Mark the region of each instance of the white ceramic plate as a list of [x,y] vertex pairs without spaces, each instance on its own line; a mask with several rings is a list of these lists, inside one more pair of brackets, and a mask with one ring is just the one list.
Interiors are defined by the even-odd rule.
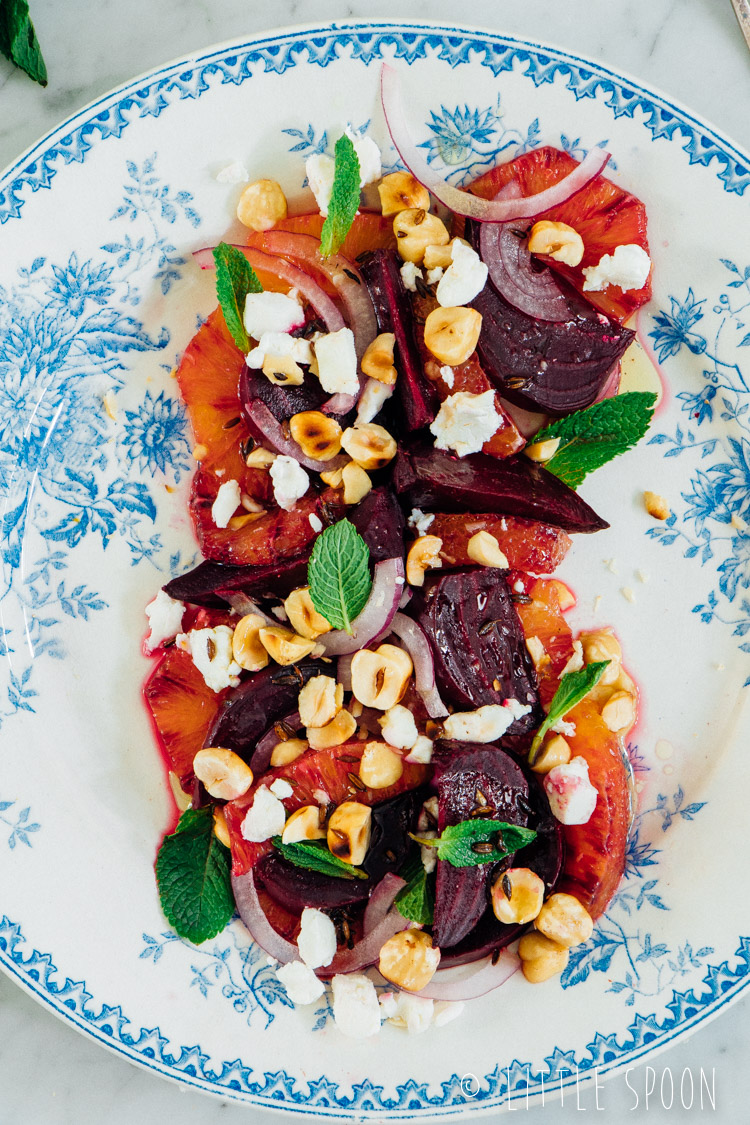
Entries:
[[[320,1116],[408,1119],[487,1110],[593,1072],[610,1073],[647,1056],[716,1014],[750,982],[743,896],[746,711],[750,617],[750,362],[750,268],[738,249],[747,214],[748,160],[733,144],[665,98],[584,59],[496,34],[433,26],[356,23],[288,31],[218,48],[153,72],[82,111],[23,156],[0,180],[0,517],[2,521],[0,837],[0,963],[17,981],[74,1026],[129,1058],[182,1083],[251,1104]],[[614,623],[643,692],[643,715],[630,746],[641,794],[625,880],[612,907],[562,978],[533,989],[517,976],[499,993],[474,1002],[461,1020],[409,1042],[393,1027],[368,1044],[344,1040],[333,1027],[328,1009],[291,1011],[272,971],[238,924],[198,949],[171,934],[159,910],[151,865],[172,806],[139,692],[147,666],[139,654],[144,605],[169,575],[187,567],[196,551],[184,510],[191,440],[169,374],[200,318],[212,307],[211,282],[192,265],[189,251],[226,233],[238,189],[216,182],[215,173],[234,159],[298,192],[307,154],[329,149],[344,125],[367,126],[390,161],[376,83],[384,57],[402,70],[413,127],[457,183],[528,145],[560,144],[577,156],[606,139],[617,167],[610,174],[647,203],[656,282],[643,325],[670,384],[647,444],[586,480],[582,493],[613,525],[612,531],[578,539],[562,571],[579,594],[576,624]],[[646,518],[640,498],[645,487],[668,496],[674,515],[664,526]]]

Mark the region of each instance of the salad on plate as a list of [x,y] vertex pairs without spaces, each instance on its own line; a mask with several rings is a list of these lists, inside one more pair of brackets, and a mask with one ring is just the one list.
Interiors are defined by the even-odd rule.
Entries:
[[[382,99],[386,123],[404,169],[383,174],[381,152],[372,139],[347,130],[336,143],[335,158],[314,154],[304,167],[316,208],[292,215],[279,183],[263,178],[244,184],[236,211],[247,238],[197,252],[196,265],[215,270],[219,304],[189,343],[176,374],[195,437],[190,512],[204,561],[166,584],[146,609],[151,628],[144,649],[156,659],[144,691],[181,814],[157,854],[156,875],[164,914],[180,936],[197,943],[212,938],[238,913],[253,939],[278,964],[277,975],[293,1004],[312,1004],[330,984],[335,1022],[344,1034],[369,1038],[387,1021],[418,1031],[459,1014],[462,1003],[500,986],[519,969],[531,984],[557,976],[609,903],[623,874],[633,791],[623,740],[638,719],[638,689],[611,627],[576,635],[565,617],[576,596],[554,573],[578,536],[609,526],[575,491],[587,474],[633,446],[646,432],[656,395],[620,388],[621,360],[635,338],[631,320],[650,297],[650,265],[644,204],[605,176],[608,153],[595,148],[580,162],[550,146],[529,151],[458,190],[439,178],[410,138],[396,70],[383,66]],[[660,496],[645,499],[655,519],[668,516]]]

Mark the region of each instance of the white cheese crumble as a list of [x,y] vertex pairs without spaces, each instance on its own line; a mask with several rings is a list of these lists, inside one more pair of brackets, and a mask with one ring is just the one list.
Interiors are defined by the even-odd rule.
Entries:
[[190,654],[194,664],[203,677],[206,684],[215,692],[219,692],[228,687],[235,687],[239,684],[240,666],[233,660],[232,645],[233,630],[229,626],[221,625],[212,628],[192,630],[186,634],[180,634],[176,639],[176,646]]
[[244,312],[244,325],[247,332],[253,339],[260,340],[265,333],[288,333],[304,324],[304,310],[297,291],[293,289],[287,294],[269,291],[248,294],[245,301]]
[[596,789],[589,780],[588,765],[583,757],[579,756],[574,758],[568,763],[554,767],[544,778],[543,783],[553,815],[563,824],[570,825],[587,823],[595,809],[598,795]]
[[401,267],[400,272],[402,280],[406,289],[410,291],[415,292],[417,288],[416,283],[417,278],[423,278],[423,271],[413,262],[409,261],[405,261]]
[[356,419],[357,423],[369,423],[376,417],[385,403],[393,394],[395,390],[395,384],[385,384],[369,376],[359,399]]
[[224,183],[234,185],[245,182],[249,179],[249,174],[246,168],[239,160],[235,160],[220,169],[215,175],[215,180],[220,183]]
[[432,999],[400,991],[395,994],[395,1013],[389,1017],[389,1022],[398,1027],[402,1027],[412,1034],[417,1034],[425,1031],[431,1026],[434,1009],[434,1003]]
[[302,364],[310,364],[313,359],[313,352],[310,342],[304,338],[294,337],[284,332],[265,332],[261,336],[256,347],[247,354],[246,359],[248,367],[255,369],[262,368],[266,355],[281,356],[289,356],[296,362]]
[[310,513],[308,517],[309,524],[314,532],[318,533],[322,531],[323,526],[322,522],[318,516],[314,513]]
[[431,761],[433,750],[433,743],[426,735],[419,735],[411,749],[405,760],[413,763],[422,764],[427,764]]
[[531,712],[530,706],[521,704],[513,699],[507,699],[501,705],[493,704],[485,705],[471,712],[458,712],[448,716],[442,723],[446,738],[461,741],[471,741],[485,743],[497,740],[508,730],[515,720]]
[[[333,184],[335,167],[335,160],[326,154],[314,154],[305,161],[305,170],[309,185],[315,198],[321,214],[327,217]],[[379,179],[382,173],[380,149],[372,139],[346,128],[346,134],[352,140],[359,163],[360,171],[360,187]]]
[[330,917],[320,910],[308,907],[302,911],[297,945],[303,962],[312,969],[329,965],[336,954],[337,944],[335,927]]
[[451,244],[451,263],[440,280],[436,292],[437,303],[443,307],[462,306],[473,300],[484,287],[488,276],[488,267],[480,258],[474,249],[462,240],[454,239]]
[[276,778],[268,788],[278,799],[283,800],[291,796],[294,791],[289,782],[282,778]]
[[280,800],[265,786],[260,786],[254,796],[253,802],[250,806],[241,824],[241,833],[243,838],[251,842],[263,842],[277,835],[281,835],[286,821],[286,810]]
[[316,803],[321,806],[326,806],[331,803],[331,799],[327,792],[319,788],[318,788],[313,791],[313,797]]
[[353,143],[359,164],[360,172],[360,183],[361,187],[380,179],[382,175],[382,160],[379,147],[373,139],[347,127],[345,133]]
[[434,447],[445,450],[451,449],[461,456],[479,452],[484,444],[494,435],[501,420],[495,408],[495,394],[492,389],[480,394],[461,391],[448,396],[443,402],[435,419],[429,427],[435,438]]
[[426,513],[418,508],[413,508],[408,519],[408,526],[416,530],[420,537],[426,535],[428,530],[435,518],[434,513]]
[[[437,849],[421,843],[420,848],[420,856],[423,867],[426,873],[430,874],[436,869],[437,861]],[[428,830],[421,833],[423,839],[434,839],[438,836],[434,830]]]
[[295,502],[305,494],[309,486],[309,477],[300,464],[293,458],[286,455],[279,455],[270,466],[269,471],[273,486],[275,502],[283,509],[289,512],[294,506]]
[[160,590],[152,601],[144,608],[150,627],[150,631],[145,643],[146,651],[150,653],[164,641],[175,637],[181,627],[185,606],[183,602],[172,599],[164,590]]
[[625,291],[641,289],[648,279],[651,266],[651,260],[645,250],[637,244],[622,244],[616,247],[613,255],[603,254],[596,266],[585,267],[582,271],[585,277],[583,291],[601,291],[612,285],[618,286]]
[[428,285],[432,285],[440,281],[444,273],[443,267],[437,266],[427,271],[425,279]]
[[383,716],[378,719],[382,732],[383,737],[388,744],[396,748],[411,750],[417,741],[419,734],[413,714],[408,708],[397,704],[387,710]]
[[221,484],[211,509],[211,515],[215,526],[222,529],[227,527],[230,519],[241,503],[241,489],[238,481],[233,479]]
[[440,366],[439,373],[445,384],[450,388],[454,387],[455,375],[453,368],[448,365]]
[[565,720],[564,718],[560,718],[555,723],[550,726],[549,730],[565,737],[573,737],[576,732],[576,727],[574,722]]
[[283,985],[290,1000],[297,1005],[304,1005],[309,1004],[320,998],[325,991],[325,983],[318,978],[310,967],[300,961],[293,961],[279,967],[276,971],[276,975]]
[[464,1001],[443,1001],[435,1004],[433,1015],[433,1022],[434,1026],[439,1027],[443,1026],[460,1016],[465,1007]]
[[319,380],[324,390],[331,395],[338,393],[355,394],[359,391],[359,382],[357,372],[357,360],[352,329],[346,328],[322,335],[315,341],[315,358],[317,362]]
[[573,652],[566,664],[560,673],[560,676],[581,670],[584,665],[583,651],[582,644],[579,640],[574,640],[572,644]]
[[332,983],[334,1022],[341,1033],[351,1038],[364,1039],[379,1033],[381,1026],[380,1006],[376,989],[372,981],[362,973],[335,974]]

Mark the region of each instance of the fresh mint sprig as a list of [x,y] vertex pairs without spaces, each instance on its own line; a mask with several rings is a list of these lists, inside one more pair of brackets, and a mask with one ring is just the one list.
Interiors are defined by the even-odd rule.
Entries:
[[343,629],[351,634],[353,621],[362,610],[367,602],[372,584],[369,567],[369,549],[350,521],[343,519],[326,529],[317,537],[308,565],[308,581],[310,596],[316,610],[336,629]]
[[232,917],[235,907],[230,878],[231,860],[230,851],[216,838],[211,805],[197,810],[188,809],[182,814],[174,833],[165,837],[159,850],[156,863],[156,876],[162,909],[168,921],[178,935],[198,945],[220,933]]
[[216,284],[217,294],[227,327],[234,341],[241,350],[246,353],[251,345],[244,324],[244,305],[248,293],[261,293],[263,288],[255,272],[242,252],[235,247],[222,241],[213,251],[213,255],[216,268]]
[[445,860],[457,867],[474,866],[498,861],[531,843],[537,835],[534,830],[494,820],[477,818],[459,822],[455,825],[447,826],[439,836],[433,839],[410,835],[418,844],[436,848],[438,859]]
[[407,883],[397,894],[394,900],[394,904],[402,917],[421,925],[431,925],[434,919],[434,901],[435,897],[434,880],[425,869],[419,853],[399,872]]
[[320,840],[306,841],[284,844],[280,835],[270,839],[273,845],[287,861],[298,867],[319,872],[326,875],[349,879],[367,879],[368,875],[360,868],[347,863],[334,855],[329,849],[325,841]]
[[47,71],[33,24],[30,18],[27,0],[0,0],[0,52],[9,60],[42,86],[47,86]]
[[625,392],[556,420],[541,430],[531,440],[533,444],[559,437],[559,444],[552,458],[544,466],[571,488],[577,488],[588,474],[634,446],[645,434],[653,414],[656,396],[653,392]]
[[528,758],[530,765],[534,764],[545,735],[552,726],[565,716],[567,712],[584,698],[598,682],[610,662],[606,660],[588,664],[582,670],[562,675],[559,686],[551,702],[548,714],[536,733],[530,749]]
[[360,165],[353,142],[347,135],[343,135],[336,142],[334,153],[335,168],[331,196],[328,208],[328,213],[321,232],[321,254],[325,257],[332,255],[338,251],[350,229],[359,207],[360,195]]

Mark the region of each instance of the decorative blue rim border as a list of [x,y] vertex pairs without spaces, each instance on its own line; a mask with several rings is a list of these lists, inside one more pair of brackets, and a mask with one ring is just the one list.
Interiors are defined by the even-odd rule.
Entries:
[[[252,77],[254,65],[281,75],[301,59],[324,68],[337,58],[337,46],[351,47],[353,57],[367,64],[387,53],[409,61],[425,56],[428,48],[452,67],[477,62],[497,75],[521,61],[527,77],[538,87],[562,75],[576,99],[599,98],[616,116],[634,117],[638,110],[653,139],[678,142],[693,164],[711,165],[725,191],[743,196],[750,182],[750,161],[741,151],[702,122],[660,96],[596,64],[555,49],[490,33],[414,23],[396,25],[385,21],[299,29],[213,49],[202,56],[170,64],[99,99],[35,145],[8,169],[0,181],[0,225],[20,216],[27,195],[49,186],[59,170],[72,162],[83,163],[97,142],[120,137],[132,119],[158,116],[173,103],[202,96],[214,74],[224,83],[239,85]],[[580,1059],[557,1050],[546,1061],[546,1074],[516,1060],[481,1079],[479,1093],[467,1098],[456,1074],[442,1082],[442,1093],[432,1098],[425,1087],[411,1082],[397,1088],[395,1099],[367,1081],[354,1087],[353,1096],[341,1094],[338,1085],[323,1077],[310,1083],[308,1094],[297,1089],[297,1080],[281,1070],[253,1080],[254,1070],[237,1059],[223,1064],[217,1074],[199,1046],[172,1049],[158,1028],[134,1030],[120,1007],[90,1008],[92,998],[84,982],[56,982],[58,971],[50,955],[33,950],[24,957],[21,927],[5,918],[0,923],[0,966],[46,1005],[86,1034],[143,1066],[188,1085],[246,1103],[324,1117],[352,1117],[366,1113],[387,1114],[391,1119],[466,1113],[473,1105],[484,1110],[540,1092],[542,1082],[570,1087],[577,1079],[560,1077],[573,1065],[583,1077],[597,1068],[602,1074],[631,1063],[681,1036],[728,1004],[750,983],[750,938],[741,938],[734,970],[725,962],[707,969],[704,994],[673,992],[668,1017],[636,1016],[619,1044],[616,1035],[596,1035]]]

